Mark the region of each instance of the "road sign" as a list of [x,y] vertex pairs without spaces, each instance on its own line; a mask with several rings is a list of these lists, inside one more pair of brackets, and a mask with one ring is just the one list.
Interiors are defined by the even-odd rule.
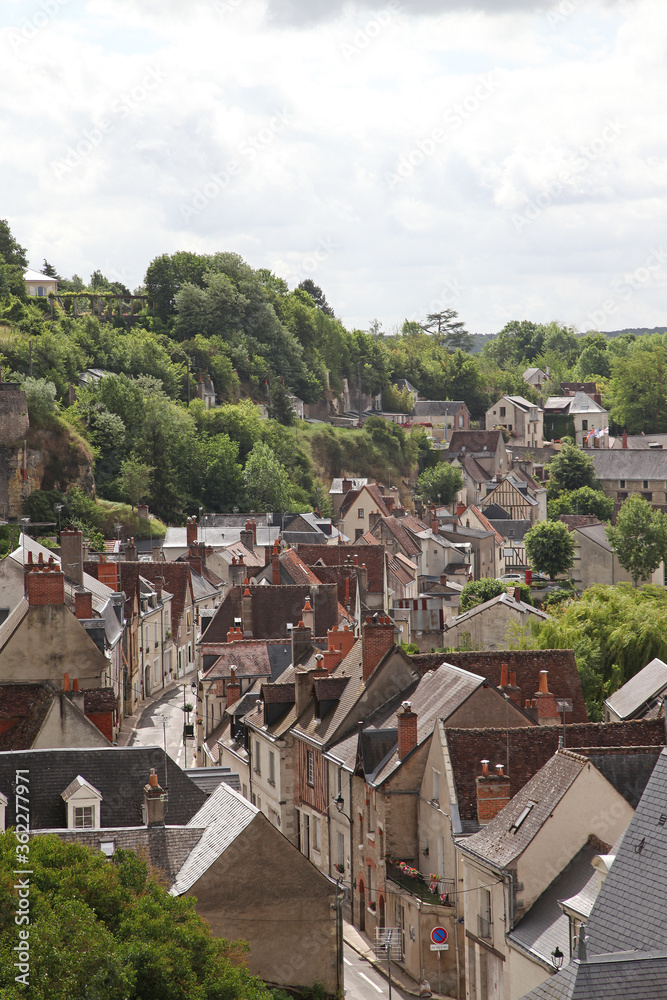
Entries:
[[430,951],[437,952],[449,950],[449,943],[443,943],[433,944],[433,942],[430,946]]
[[432,943],[436,945],[440,945],[446,942],[448,937],[448,933],[447,929],[441,926],[436,926],[431,930],[430,936]]
[[569,713],[573,712],[573,700],[568,698],[559,698],[561,699],[556,699],[557,709],[559,713]]

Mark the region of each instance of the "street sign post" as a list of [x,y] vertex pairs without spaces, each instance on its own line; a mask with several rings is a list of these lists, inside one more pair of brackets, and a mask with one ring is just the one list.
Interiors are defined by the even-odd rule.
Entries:
[[431,930],[430,937],[431,939],[430,950],[437,953],[438,961],[438,992],[442,993],[441,980],[441,952],[449,949],[449,944],[447,943],[448,933],[447,929],[441,926],[436,926]]
[[447,929],[441,926],[437,926],[432,929],[430,935],[431,941],[434,945],[443,944],[447,941],[448,935]]
[[430,944],[430,951],[437,952],[449,950],[449,946],[448,942],[443,944]]

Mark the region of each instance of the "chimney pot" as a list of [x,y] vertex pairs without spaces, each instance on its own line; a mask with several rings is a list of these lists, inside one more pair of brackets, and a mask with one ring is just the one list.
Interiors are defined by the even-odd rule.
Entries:
[[482,765],[482,776],[487,777],[489,773],[488,769],[489,761],[488,759],[484,759],[481,761]]
[[78,678],[74,678],[72,684],[72,691],[75,692],[79,692],[79,680]]
[[549,694],[548,685],[548,670],[540,670],[539,693],[542,694]]
[[69,673],[65,673],[64,675],[63,684],[63,690],[65,691],[69,691],[70,689],[70,678]]
[[502,663],[501,668],[500,687],[503,688],[507,687],[508,681],[508,666],[506,663]]
[[416,714],[412,712],[410,701],[403,701],[401,709],[397,714],[398,730],[398,755],[400,760],[404,759],[417,745],[418,739],[418,733],[417,726],[418,718]]

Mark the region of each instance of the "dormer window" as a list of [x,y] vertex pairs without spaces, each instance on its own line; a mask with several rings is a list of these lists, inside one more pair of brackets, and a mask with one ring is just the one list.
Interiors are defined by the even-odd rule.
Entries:
[[67,829],[91,829],[100,828],[100,806],[103,796],[96,788],[79,774],[61,794],[67,808]]

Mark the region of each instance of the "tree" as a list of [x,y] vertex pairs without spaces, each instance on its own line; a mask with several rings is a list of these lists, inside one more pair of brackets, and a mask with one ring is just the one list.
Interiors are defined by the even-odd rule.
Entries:
[[289,395],[280,377],[271,379],[271,396],[269,410],[268,408],[269,417],[276,420],[285,426],[292,426],[296,421],[296,416]]
[[610,411],[611,417],[616,424],[627,429],[628,433],[659,432],[667,430],[667,348],[661,342],[654,342],[652,338],[642,338],[642,342],[631,345],[626,357],[617,357],[612,363],[612,376],[610,384],[611,407]]
[[626,499],[618,513],[616,527],[609,525],[606,530],[609,541],[622,567],[631,573],[635,588],[640,578],[644,581],[648,580],[664,558],[667,547],[667,521],[664,514],[659,511],[654,511],[642,496],[635,494]]
[[326,298],[322,290],[310,277],[299,283],[298,288],[306,292],[313,300],[317,308],[327,315],[333,317],[335,313],[328,303]]
[[56,387],[52,382],[42,378],[25,377],[22,382],[22,386],[24,393],[25,391],[30,421],[34,423],[42,423],[56,412]]
[[599,489],[599,482],[596,476],[593,459],[587,455],[574,444],[566,444],[546,467],[549,474],[549,479],[547,487],[550,498],[554,498],[565,492],[570,492],[583,487],[588,487],[594,490]]
[[62,280],[61,277],[53,266],[45,259],[44,260],[41,272],[44,275],[59,281]]
[[122,461],[118,478],[118,484],[123,493],[129,497],[132,509],[149,495],[151,480],[155,468],[132,457],[131,457]]
[[460,469],[447,463],[442,463],[426,469],[419,477],[417,481],[417,493],[425,503],[438,503],[446,506],[453,503],[458,493],[464,486],[463,478]]
[[259,512],[284,512],[292,509],[293,505],[292,485],[286,469],[278,460],[270,447],[262,442],[258,442],[249,454],[244,471],[245,486],[250,509]]
[[472,336],[466,331],[464,323],[457,319],[458,313],[450,308],[437,313],[428,314],[425,323],[421,325],[421,329],[435,337],[438,343],[453,349],[470,350],[473,340]]
[[507,587],[501,580],[490,578],[467,582],[461,591],[460,600],[460,612],[462,613],[497,596],[507,592]]
[[28,265],[26,249],[20,246],[12,234],[7,220],[0,219],[0,264],[4,263],[4,275],[9,287],[9,291],[19,298],[25,299],[27,295],[24,277],[24,273]]
[[585,486],[575,490],[562,493],[558,496],[548,501],[549,520],[557,520],[562,514],[569,515],[575,514],[592,515],[603,521],[610,521],[613,511],[614,499],[606,496],[602,491]]
[[564,523],[559,521],[546,521],[535,524],[526,535],[524,540],[526,553],[533,569],[537,571],[547,573],[552,581],[558,574],[565,573],[574,563],[574,552],[575,548],[573,536]]

